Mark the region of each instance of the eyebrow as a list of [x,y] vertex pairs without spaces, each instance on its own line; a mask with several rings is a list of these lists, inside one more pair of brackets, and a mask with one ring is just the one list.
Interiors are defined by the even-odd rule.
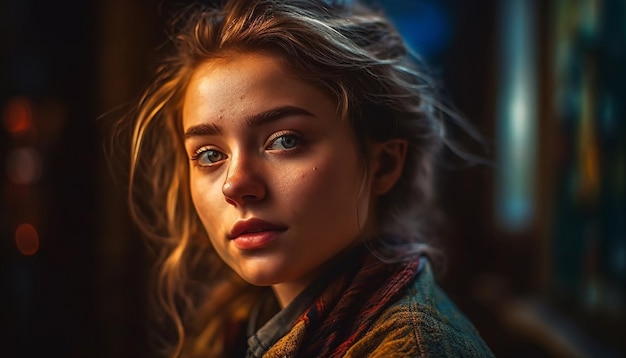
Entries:
[[[245,118],[246,127],[258,127],[281,119],[287,117],[300,115],[309,116],[314,116],[312,113],[300,107],[292,106],[281,106],[257,113]],[[219,135],[223,133],[222,129],[219,125],[212,123],[205,123],[193,126],[192,126],[185,130],[184,136],[185,140],[194,137],[198,136]]]

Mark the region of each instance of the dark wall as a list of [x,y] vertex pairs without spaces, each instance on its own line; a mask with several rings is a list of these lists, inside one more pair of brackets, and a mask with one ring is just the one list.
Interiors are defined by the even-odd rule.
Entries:
[[[110,117],[107,113],[130,99],[130,90],[138,90],[149,73],[149,64],[139,70],[134,51],[118,46],[119,52],[110,55],[111,43],[124,43],[125,38],[156,46],[152,38],[137,39],[132,33],[146,34],[140,31],[129,31],[129,35],[112,32],[120,28],[120,18],[132,14],[121,2],[96,2],[7,0],[0,3],[0,103],[3,127],[0,131],[0,163],[3,169],[0,184],[2,192],[0,226],[0,280],[1,285],[0,334],[0,355],[10,357],[59,356],[141,356],[146,347],[144,323],[145,315],[144,263],[141,243],[132,235],[119,186],[115,187],[107,166],[103,139]],[[134,25],[151,24],[147,19],[156,14],[156,4],[138,4],[146,8],[135,20]],[[142,45],[134,45],[135,52],[141,50]],[[111,33],[120,38],[112,40]],[[118,80],[132,71],[132,75]]]

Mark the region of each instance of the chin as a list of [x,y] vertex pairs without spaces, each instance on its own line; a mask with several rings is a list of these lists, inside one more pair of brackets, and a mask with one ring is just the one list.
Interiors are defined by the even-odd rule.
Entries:
[[282,255],[264,253],[255,255],[243,256],[238,257],[237,264],[231,266],[239,275],[242,279],[255,286],[270,286],[288,281],[294,276],[295,268],[291,262],[287,258]]
[[238,273],[241,277],[243,279],[249,283],[256,286],[270,286],[279,283],[284,282],[286,279],[285,270],[272,269],[266,266],[265,267],[249,268],[244,268],[238,271]]
[[271,286],[281,282],[281,280],[279,279],[273,279],[270,277],[263,277],[256,275],[240,275],[245,281],[252,285],[257,286]]

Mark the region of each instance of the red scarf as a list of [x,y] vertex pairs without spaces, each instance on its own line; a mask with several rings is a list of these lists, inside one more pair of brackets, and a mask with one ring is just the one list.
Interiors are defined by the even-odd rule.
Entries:
[[351,262],[348,270],[343,270],[325,289],[320,297],[296,321],[292,329],[267,351],[264,357],[341,357],[361,337],[366,333],[385,308],[399,298],[415,276],[419,265],[419,259],[397,264],[387,264],[382,262],[365,249],[362,254],[355,256],[356,262]]

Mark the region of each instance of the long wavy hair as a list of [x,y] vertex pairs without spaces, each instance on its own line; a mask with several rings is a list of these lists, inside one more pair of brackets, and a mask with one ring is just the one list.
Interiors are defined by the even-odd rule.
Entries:
[[158,249],[158,271],[157,284],[159,309],[174,330],[174,343],[167,354],[174,356],[219,356],[227,354],[228,347],[224,345],[228,325],[246,318],[253,304],[266,288],[254,287],[241,279],[217,256],[195,211],[189,189],[189,161],[184,151],[181,115],[183,97],[190,78],[198,66],[207,60],[233,53],[263,52],[282,58],[289,71],[297,78],[315,85],[335,97],[340,117],[349,122],[357,138],[361,156],[365,158],[367,142],[398,138],[407,139],[408,149],[402,175],[394,187],[377,201],[377,220],[380,224],[379,241],[371,248],[382,260],[398,261],[422,252],[426,246],[426,229],[433,212],[435,158],[445,142],[442,107],[436,97],[436,87],[387,18],[355,2],[338,2],[315,0],[232,0],[219,7],[199,3],[187,7],[174,18],[169,34],[168,51],[153,80],[128,119],[132,132],[129,198],[132,215],[139,226],[153,241]]

